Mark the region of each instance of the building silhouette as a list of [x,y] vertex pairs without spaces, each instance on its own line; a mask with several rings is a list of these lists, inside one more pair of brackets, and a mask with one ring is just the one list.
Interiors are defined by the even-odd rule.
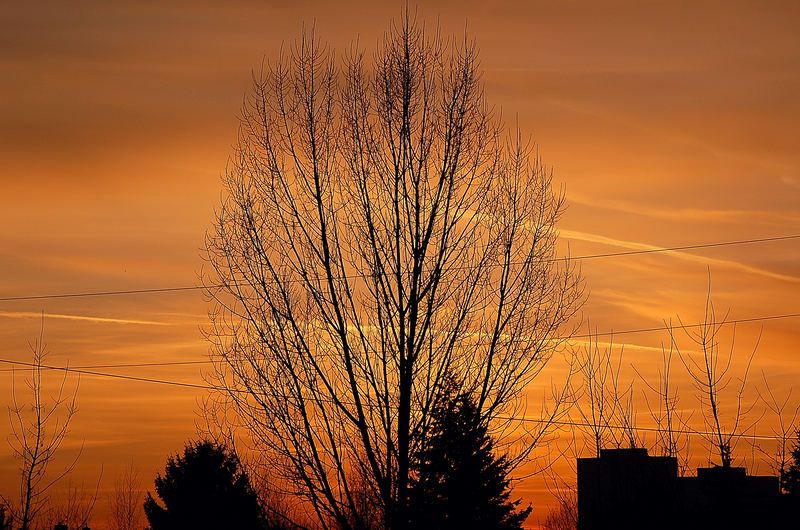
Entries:
[[578,509],[578,530],[619,529],[721,529],[788,528],[789,503],[785,495],[781,495],[777,476],[747,476],[744,468],[732,467],[699,468],[696,476],[679,478],[677,460],[673,457],[659,457],[649,456],[646,449],[602,449],[599,458],[579,458],[577,463]]

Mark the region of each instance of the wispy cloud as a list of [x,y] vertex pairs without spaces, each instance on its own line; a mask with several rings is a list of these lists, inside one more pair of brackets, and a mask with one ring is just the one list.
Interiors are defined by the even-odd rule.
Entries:
[[651,298],[644,300],[639,297],[626,295],[615,290],[609,289],[593,289],[591,294],[592,298],[601,300],[606,303],[620,307],[637,316],[643,317],[649,321],[655,322],[659,325],[663,324],[665,320],[673,316],[666,308],[667,304],[665,300],[661,299],[655,300]]
[[[800,278],[794,276],[782,274],[734,261],[695,255],[684,251],[666,251],[665,253],[675,258],[696,263],[720,266],[787,282],[800,283]],[[558,231],[562,237],[569,239],[618,247],[634,250],[665,250],[664,247],[638,242],[626,241],[586,232],[562,229]]]
[[731,223],[751,223],[755,220],[760,220],[768,222],[800,222],[800,216],[754,210],[717,210],[694,208],[661,208],[650,205],[645,205],[614,199],[592,199],[579,195],[569,194],[569,202],[592,207],[674,221],[701,221]]
[[[582,339],[573,339],[569,342],[573,344],[588,347],[598,346],[602,348],[612,348],[616,351],[621,349],[624,350],[639,350],[649,352],[662,353],[662,347],[647,346],[634,343],[615,341],[605,341]],[[602,336],[607,337],[607,334]]]
[[166,326],[171,325],[168,323],[144,320],[110,318],[80,315],[57,314],[49,313],[44,314],[36,312],[0,312],[0,317],[11,318],[36,318],[55,319],[82,321],[98,323],[120,324],[127,325],[145,325]]
[[800,189],[800,181],[796,178],[786,176],[782,176],[781,180],[785,185],[793,188]]

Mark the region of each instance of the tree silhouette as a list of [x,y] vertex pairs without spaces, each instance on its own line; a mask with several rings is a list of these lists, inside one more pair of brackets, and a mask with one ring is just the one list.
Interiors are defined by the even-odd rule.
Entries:
[[152,530],[205,529],[235,528],[245,530],[266,529],[265,520],[258,499],[251,486],[248,477],[239,467],[236,458],[224,448],[207,441],[186,444],[183,456],[169,457],[163,477],[159,474],[155,481],[155,491],[162,502],[163,508],[148,492],[144,507],[146,515]]
[[555,509],[551,510],[541,524],[542,530],[576,530],[578,514],[577,507],[577,496],[573,496],[563,499],[559,499]]
[[[556,223],[564,209],[564,193],[553,190],[552,175],[518,131],[507,132],[498,113],[484,98],[477,48],[469,39],[446,39],[435,29],[425,28],[407,13],[386,32],[374,55],[356,48],[337,56],[312,33],[303,35],[283,56],[254,76],[254,85],[243,106],[238,141],[223,178],[225,194],[206,244],[208,267],[203,281],[211,302],[212,382],[218,390],[207,404],[208,415],[236,424],[231,430],[259,454],[267,455],[275,471],[322,524],[332,518],[345,529],[364,503],[355,490],[375,493],[384,528],[405,528],[411,456],[423,443],[431,422],[431,405],[439,401],[443,374],[455,374],[475,397],[475,407],[486,426],[503,422],[525,400],[524,389],[572,334],[568,323],[584,301],[581,277],[571,261],[558,257]],[[517,440],[522,462],[549,425],[514,421],[502,434]]]
[[76,404],[79,380],[71,393],[67,391],[67,373],[66,369],[60,382],[55,384],[51,390],[46,387],[43,374],[47,369],[45,364],[47,349],[44,340],[44,315],[43,313],[39,338],[30,343],[33,361],[29,364],[30,376],[24,381],[30,393],[26,402],[19,399],[16,382],[16,372],[12,372],[12,406],[7,407],[11,433],[8,440],[15,458],[20,463],[20,499],[16,505],[0,495],[2,501],[21,530],[28,530],[36,525],[37,518],[48,503],[50,490],[62,479],[71,473],[82,451],[82,445],[76,456],[57,474],[53,475],[49,472],[61,449],[61,445],[68,436],[72,420],[77,411]]
[[588,344],[577,352],[578,375],[581,385],[574,404],[587,434],[591,440],[593,452],[599,457],[601,449],[610,444],[619,447],[623,440],[624,434],[611,428],[616,423],[625,423],[623,419],[625,410],[623,406],[624,392],[620,392],[619,381],[623,353],[622,349],[614,356],[613,340],[608,346],[601,348],[595,332],[589,327]]
[[[653,450],[662,456],[673,457],[677,459],[679,475],[683,476],[689,471],[689,429],[686,428],[692,413],[679,406],[680,398],[678,388],[672,376],[672,367],[676,349],[675,341],[671,338],[668,346],[661,344],[661,365],[658,369],[655,381],[649,379],[643,375],[635,365],[633,369],[647,388],[643,395],[649,414],[656,425],[656,442]],[[653,401],[648,394],[656,396]],[[669,321],[668,328],[673,324]],[[681,431],[685,431],[681,437]]]
[[413,475],[410,488],[410,527],[414,529],[453,529],[510,530],[519,529],[531,510],[531,506],[518,511],[519,500],[509,501],[511,491],[509,473],[512,463],[504,456],[496,456],[492,439],[473,399],[466,393],[450,394],[433,409],[431,431],[427,444],[415,457],[412,465]]
[[755,448],[767,461],[770,471],[780,479],[782,491],[786,491],[784,485],[787,469],[792,458],[792,437],[797,431],[800,414],[800,405],[790,406],[793,390],[791,386],[781,400],[773,390],[764,372],[762,371],[763,389],[758,389],[758,394],[765,407],[765,412],[773,418],[771,430],[775,441],[774,446],[769,450],[754,444]]
[[[699,409],[706,426],[704,437],[710,445],[712,451],[719,456],[720,466],[731,467],[733,460],[733,451],[737,443],[747,429],[743,425],[748,412],[753,408],[744,406],[744,394],[751,365],[761,339],[760,332],[742,373],[736,378],[732,372],[736,334],[736,324],[732,325],[729,349],[723,346],[722,331],[727,323],[729,311],[720,317],[717,312],[711,294],[711,273],[709,268],[708,277],[708,288],[706,296],[703,321],[696,329],[684,325],[680,318],[678,327],[699,351],[685,350],[677,346],[676,330],[671,324],[668,328],[670,337],[696,391],[700,406]],[[730,413],[727,426],[723,420],[723,408],[721,404],[725,397],[735,404],[735,409]],[[736,392],[726,393],[731,385]]]
[[60,493],[56,499],[51,499],[46,513],[40,517],[41,522],[36,525],[37,528],[50,528],[62,523],[71,529],[83,529],[89,527],[98,496],[103,473],[102,467],[97,480],[93,488],[89,488],[84,484],[74,484],[69,482],[66,489]]
[[113,530],[134,530],[140,527],[143,494],[141,488],[138,472],[131,461],[122,472],[115,482],[115,486],[109,500],[109,509],[111,516]]
[[796,503],[800,503],[800,431],[798,431],[796,441],[791,450],[791,461],[781,479],[783,489],[792,496]]

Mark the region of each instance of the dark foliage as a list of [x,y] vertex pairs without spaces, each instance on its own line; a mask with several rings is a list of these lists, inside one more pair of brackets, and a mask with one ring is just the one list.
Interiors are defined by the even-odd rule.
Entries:
[[0,530],[11,530],[13,527],[13,517],[10,512],[4,504],[0,504]]
[[186,445],[183,456],[169,457],[164,476],[159,475],[155,481],[156,492],[163,504],[163,508],[148,492],[144,506],[145,512],[152,530],[163,530],[190,529],[194,530],[209,529],[234,528],[243,530],[256,529],[262,530],[268,528],[257,497],[246,474],[240,469],[236,458],[225,449],[208,440]]
[[433,410],[431,431],[427,447],[417,454],[413,464],[413,475],[409,496],[411,529],[505,530],[520,529],[532,508],[517,509],[520,501],[509,501],[511,492],[509,475],[511,464],[505,456],[495,456],[492,440],[474,402],[468,394],[451,392],[447,400]]
[[781,478],[783,490],[790,494],[794,499],[795,501],[800,502],[800,431],[798,431],[796,441],[791,451],[791,463]]

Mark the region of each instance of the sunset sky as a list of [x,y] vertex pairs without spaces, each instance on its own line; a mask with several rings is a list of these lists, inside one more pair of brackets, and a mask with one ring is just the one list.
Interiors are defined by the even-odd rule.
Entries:
[[[238,112],[253,69],[272,59],[299,34],[302,24],[315,24],[319,35],[340,51],[355,41],[371,52],[401,2],[241,1],[223,2],[5,2],[0,13],[0,298],[73,293],[195,286],[203,265],[201,248],[222,191],[220,177],[236,137]],[[566,190],[569,208],[560,225],[563,249],[575,256],[800,234],[800,5],[796,2],[692,2],[590,1],[476,2],[420,2],[418,15],[448,34],[468,32],[477,39],[488,100],[501,108],[504,118],[534,138],[543,159]],[[709,267],[716,305],[735,319],[800,313],[800,238],[773,242],[588,260],[581,265],[591,295],[582,316],[601,332],[657,327],[677,315],[691,324],[701,319]],[[38,336],[43,311],[50,364],[78,366],[206,360],[208,347],[199,330],[207,321],[205,302],[199,290],[167,293],[0,301],[0,359],[30,361],[29,341]],[[133,461],[147,488],[167,457],[194,436],[202,390],[84,375],[79,382],[78,406],[66,452],[85,444],[73,481],[94,485],[102,467],[101,496],[109,491],[123,466]],[[763,324],[763,334],[751,373],[751,399],[764,371],[778,394],[800,381],[800,317],[739,325],[736,334],[737,351],[747,357]],[[625,364],[653,373],[665,332],[618,335],[614,343],[625,343]],[[96,369],[102,372],[200,384],[202,364]],[[518,483],[517,493],[535,504],[531,524],[546,515],[549,498],[537,477]],[[6,443],[0,444],[0,492],[16,493],[15,462]],[[0,405],[11,404],[11,365],[0,366]],[[99,499],[92,528],[104,528],[107,506]],[[687,384],[681,393],[687,409],[696,402]],[[754,429],[769,435],[772,419],[766,416]],[[17,389],[24,396],[24,372],[18,372]],[[561,373],[555,363],[542,382]],[[9,435],[8,421],[2,420],[0,438]],[[751,450],[742,445],[740,464]],[[652,424],[643,410],[640,424]]]

